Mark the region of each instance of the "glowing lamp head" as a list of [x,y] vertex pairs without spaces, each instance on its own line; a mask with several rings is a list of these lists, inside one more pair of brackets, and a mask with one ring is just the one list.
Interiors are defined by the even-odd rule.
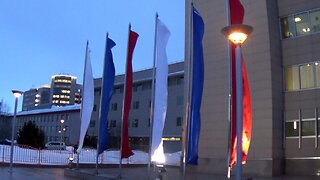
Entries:
[[247,39],[248,35],[244,33],[240,32],[233,32],[232,34],[228,35],[228,39],[234,43],[235,44],[241,44]]
[[63,120],[65,119],[62,119],[60,121],[62,125],[65,121]]
[[221,31],[224,35],[228,37],[228,39],[234,43],[235,45],[240,44],[240,45],[247,39],[249,35],[253,30],[254,29],[250,26],[242,24],[233,24],[235,25],[228,26],[223,28]]
[[15,98],[19,98],[23,93],[22,91],[16,90],[12,90],[12,92],[15,97]]

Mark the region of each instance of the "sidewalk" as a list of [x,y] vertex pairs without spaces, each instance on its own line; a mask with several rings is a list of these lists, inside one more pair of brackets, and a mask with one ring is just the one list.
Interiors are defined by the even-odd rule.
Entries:
[[62,168],[46,168],[26,167],[13,167],[13,171],[11,174],[9,171],[10,168],[6,166],[0,166],[0,179],[3,180],[75,180],[75,178],[64,176],[64,169]]
[[[186,173],[184,177],[183,173],[182,173],[179,168],[171,167],[167,167],[165,172],[160,174],[156,171],[153,171],[153,167],[149,173],[147,168],[148,167],[127,167],[122,169],[122,179],[127,180],[143,180],[148,179],[153,180],[157,179],[168,180],[228,180],[226,176],[222,175],[218,175],[197,173]],[[98,174],[96,174],[96,169],[94,168],[89,169],[88,167],[84,169],[78,169],[80,170],[72,169],[65,169],[65,177],[74,177],[80,179],[100,180],[107,179],[118,179],[119,175],[119,168],[101,168],[98,170]],[[259,177],[244,177],[243,180],[249,179],[256,180],[319,180],[320,177],[308,177],[302,176],[304,177],[292,176],[284,176],[282,177],[265,178]],[[231,180],[235,180],[235,177],[231,177]]]

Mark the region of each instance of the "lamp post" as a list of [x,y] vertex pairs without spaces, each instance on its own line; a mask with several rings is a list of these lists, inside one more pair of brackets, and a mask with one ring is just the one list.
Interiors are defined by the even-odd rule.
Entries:
[[[60,122],[61,123],[60,126],[60,130],[58,131],[60,135],[60,143],[64,142],[63,141],[62,135],[63,129],[66,129],[61,127],[63,127],[63,123],[66,121],[63,119],[61,119]],[[61,152],[62,146],[61,148],[60,146],[60,154]],[[61,145],[62,145],[62,144],[61,143]]]
[[18,99],[23,93],[22,91],[14,90],[12,90],[12,92],[15,98],[15,102],[14,115],[11,125],[12,126],[11,137],[11,141],[10,158],[10,168],[9,172],[11,173],[13,172],[12,168],[13,164],[13,157],[14,141],[15,127],[16,115],[17,111]]
[[64,129],[65,131],[65,128],[63,128],[63,123],[66,121],[63,119],[61,119],[60,122],[61,123],[60,128],[60,132],[59,130],[60,136],[60,141],[63,142],[62,133]]
[[242,55],[241,46],[253,30],[254,29],[250,26],[242,24],[233,24],[235,25],[228,26],[223,28],[221,32],[228,37],[228,38],[232,43],[236,45],[235,52],[236,75],[236,130],[237,140],[236,173],[236,180],[241,180],[242,178],[242,144],[243,122],[243,94],[242,90],[243,86],[242,71]]

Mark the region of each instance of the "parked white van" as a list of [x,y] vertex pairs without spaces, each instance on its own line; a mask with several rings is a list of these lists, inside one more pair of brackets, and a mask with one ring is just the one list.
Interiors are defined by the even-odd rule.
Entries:
[[54,141],[49,141],[51,142],[47,142],[45,145],[45,149],[46,148],[49,150],[65,150],[66,148],[66,146],[64,142]]

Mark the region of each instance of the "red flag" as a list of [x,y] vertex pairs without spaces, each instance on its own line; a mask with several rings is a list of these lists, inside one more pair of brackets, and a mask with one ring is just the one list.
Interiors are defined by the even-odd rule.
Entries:
[[[249,84],[247,76],[245,64],[244,59],[242,59],[242,69],[243,91],[243,133],[242,146],[243,156],[242,163],[245,164],[250,144],[251,139],[252,119],[251,101]],[[236,90],[235,55],[235,49],[236,45],[232,44],[231,74],[232,82],[232,108],[231,113],[232,111],[231,118],[231,147],[229,156],[230,156],[229,166],[232,168],[236,163]],[[244,15],[244,8],[239,0],[229,0],[230,18],[231,24],[242,24]]]
[[130,148],[129,146],[128,127],[128,119],[132,97],[132,86],[133,80],[132,73],[133,75],[132,68],[132,57],[135,46],[139,35],[135,32],[130,29],[129,32],[128,48],[126,72],[126,77],[125,88],[124,97],[123,118],[122,135],[121,154],[121,158],[127,158],[134,154]]

